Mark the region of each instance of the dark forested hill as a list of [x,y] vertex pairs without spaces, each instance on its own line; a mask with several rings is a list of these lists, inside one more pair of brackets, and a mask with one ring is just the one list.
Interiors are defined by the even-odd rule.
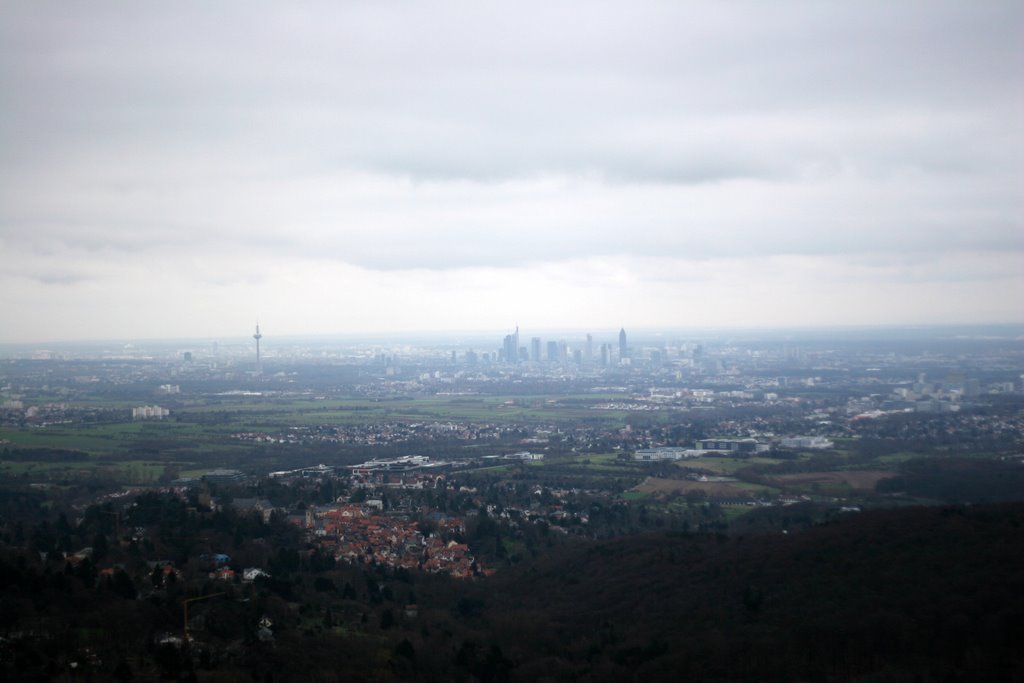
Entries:
[[857,515],[797,534],[739,538],[669,535],[631,537],[577,550],[485,587],[477,627],[501,647],[513,679],[699,680],[866,681],[1024,680],[1024,505],[903,509]]
[[[106,574],[87,561],[76,566],[40,561],[38,553],[7,548],[0,556],[0,678],[7,680],[92,680],[373,681],[852,681],[869,682],[1024,681],[1024,503],[985,506],[910,508],[844,515],[835,521],[796,532],[738,536],[659,534],[553,546],[548,557],[472,581],[364,565],[334,565],[315,553],[286,550],[287,534],[264,533],[275,559],[268,566],[274,577],[251,584],[227,583],[196,577],[170,584],[159,571],[133,582],[130,564]],[[195,642],[183,651],[165,643],[161,634],[180,632],[184,598],[201,594],[215,599],[196,603]],[[267,641],[256,632],[264,616],[273,621],[273,638]]]

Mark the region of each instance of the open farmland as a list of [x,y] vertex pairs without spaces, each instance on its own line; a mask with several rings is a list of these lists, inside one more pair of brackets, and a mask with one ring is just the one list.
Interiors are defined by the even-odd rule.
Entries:
[[678,468],[689,469],[697,468],[701,470],[718,474],[731,475],[739,470],[756,465],[777,465],[785,461],[779,459],[760,456],[750,457],[731,457],[723,455],[719,456],[710,456],[702,457],[696,460],[684,460],[674,463]]
[[686,479],[670,479],[654,477],[647,477],[642,483],[631,490],[652,495],[683,494],[695,491],[701,491],[713,498],[728,497],[750,497],[756,493],[770,491],[769,487],[738,481],[697,481]]
[[846,487],[859,491],[872,491],[880,480],[898,476],[898,472],[887,470],[853,470],[847,471],[812,472],[782,475],[771,477],[771,481],[777,483],[780,488],[798,488],[818,486],[822,488],[839,487]]

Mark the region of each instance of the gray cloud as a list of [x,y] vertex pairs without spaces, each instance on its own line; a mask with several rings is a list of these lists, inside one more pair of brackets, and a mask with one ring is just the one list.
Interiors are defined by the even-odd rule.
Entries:
[[[0,181],[0,280],[34,272],[54,283],[127,286],[129,264],[168,265],[168,282],[225,288],[269,282],[315,263],[331,278],[345,268],[394,273],[515,271],[520,278],[558,264],[600,263],[642,281],[684,286],[705,262],[800,257],[850,264],[843,276],[931,282],[946,269],[951,279],[991,280],[982,263],[1024,253],[1021,200],[1024,100],[1019,84],[1024,58],[1018,35],[1024,13],[1018,2],[895,3],[616,3],[432,4],[314,3],[300,7],[230,2],[145,6],[130,2],[83,6],[44,2],[8,3],[0,27]],[[279,275],[250,276],[246,263],[279,267]]]
[[35,280],[42,284],[47,285],[72,286],[81,284],[90,280],[89,276],[71,272],[65,272],[55,271],[57,272],[40,273],[34,276]]

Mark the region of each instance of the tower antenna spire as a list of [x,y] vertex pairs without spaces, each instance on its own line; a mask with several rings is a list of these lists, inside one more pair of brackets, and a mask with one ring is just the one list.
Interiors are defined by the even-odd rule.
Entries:
[[256,357],[257,369],[260,365],[260,341],[263,335],[260,332],[259,324],[257,321],[255,329],[255,333],[252,335],[254,340],[256,341]]

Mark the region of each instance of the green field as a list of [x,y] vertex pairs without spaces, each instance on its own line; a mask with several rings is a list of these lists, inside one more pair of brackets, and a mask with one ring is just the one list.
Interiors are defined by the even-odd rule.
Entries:
[[209,440],[222,439],[226,432],[222,428],[214,429],[201,425],[179,422],[168,421],[164,422],[137,422],[91,425],[63,425],[39,428],[22,429],[0,428],[0,439],[8,439],[13,446],[29,448],[48,448],[85,451],[89,453],[106,455],[127,452],[148,441],[167,441],[176,446],[194,446]]
[[[81,451],[89,455],[88,461],[53,462],[60,457],[27,463],[25,454],[0,460],[0,476],[52,480],[59,473],[66,478],[106,476],[134,483],[159,480],[169,463],[185,472],[200,473],[219,466],[245,466],[276,467],[275,458],[298,456],[314,452],[329,454],[334,447],[327,442],[308,447],[260,445],[231,437],[238,432],[279,434],[293,427],[342,427],[361,424],[446,422],[572,426],[584,423],[612,428],[624,425],[630,411],[590,410],[595,403],[625,399],[624,394],[574,394],[561,395],[461,396],[406,397],[391,399],[353,398],[311,399],[307,397],[257,396],[217,396],[183,401],[167,420],[64,424],[28,428],[0,427],[0,438],[9,441],[9,448]],[[632,486],[652,470],[622,457],[620,452],[550,454],[544,460],[521,463],[502,461],[477,471],[488,476],[523,476],[561,486],[589,487],[600,481]],[[695,468],[729,476],[749,466],[771,466],[788,461],[767,457],[708,457],[674,463],[680,468]],[[460,443],[457,450],[462,456],[487,455],[495,452],[490,441]],[[884,457],[883,462],[895,464],[912,456],[900,453]],[[644,416],[655,425],[672,419],[668,414]],[[751,491],[765,490],[757,484],[738,483],[736,487]]]
[[9,427],[0,428],[0,437],[15,447],[77,450],[100,456],[122,455],[142,445],[167,449],[237,445],[230,437],[232,433],[245,431],[275,433],[296,426],[341,426],[380,422],[414,422],[451,421],[485,423],[575,423],[582,419],[599,420],[608,425],[620,424],[628,414],[624,411],[591,411],[584,405],[566,405],[561,402],[590,404],[609,397],[583,395],[558,396],[554,401],[548,396],[427,397],[388,400],[356,399],[315,400],[260,397],[213,398],[186,402],[166,420],[113,423],[80,423],[21,428]]
[[32,462],[0,460],[0,477],[11,478],[25,477],[34,481],[57,481],[96,477],[113,478],[128,484],[155,484],[166,470],[166,464],[144,461],[104,462],[100,461],[72,462]]
[[755,465],[776,465],[786,461],[783,460],[765,457],[733,458],[727,457],[702,457],[697,459],[678,461],[677,466],[685,468],[697,468],[723,474],[730,475],[741,469]]
[[910,452],[900,452],[882,456],[876,458],[877,462],[889,465],[893,464],[897,465],[903,462],[919,457],[921,455]]
[[[342,425],[378,421],[421,421],[425,420],[493,422],[540,421],[557,421],[599,418],[612,424],[621,422],[628,415],[627,411],[592,411],[586,405],[608,399],[591,395],[559,396],[553,404],[550,396],[429,397],[380,400],[352,399],[313,400],[254,397],[231,400],[218,399],[203,403],[190,403],[175,412],[176,418],[182,420],[223,413],[230,423],[253,422],[252,416],[262,414],[267,419],[259,424],[264,428],[274,425]],[[577,407],[573,402],[587,402]]]

